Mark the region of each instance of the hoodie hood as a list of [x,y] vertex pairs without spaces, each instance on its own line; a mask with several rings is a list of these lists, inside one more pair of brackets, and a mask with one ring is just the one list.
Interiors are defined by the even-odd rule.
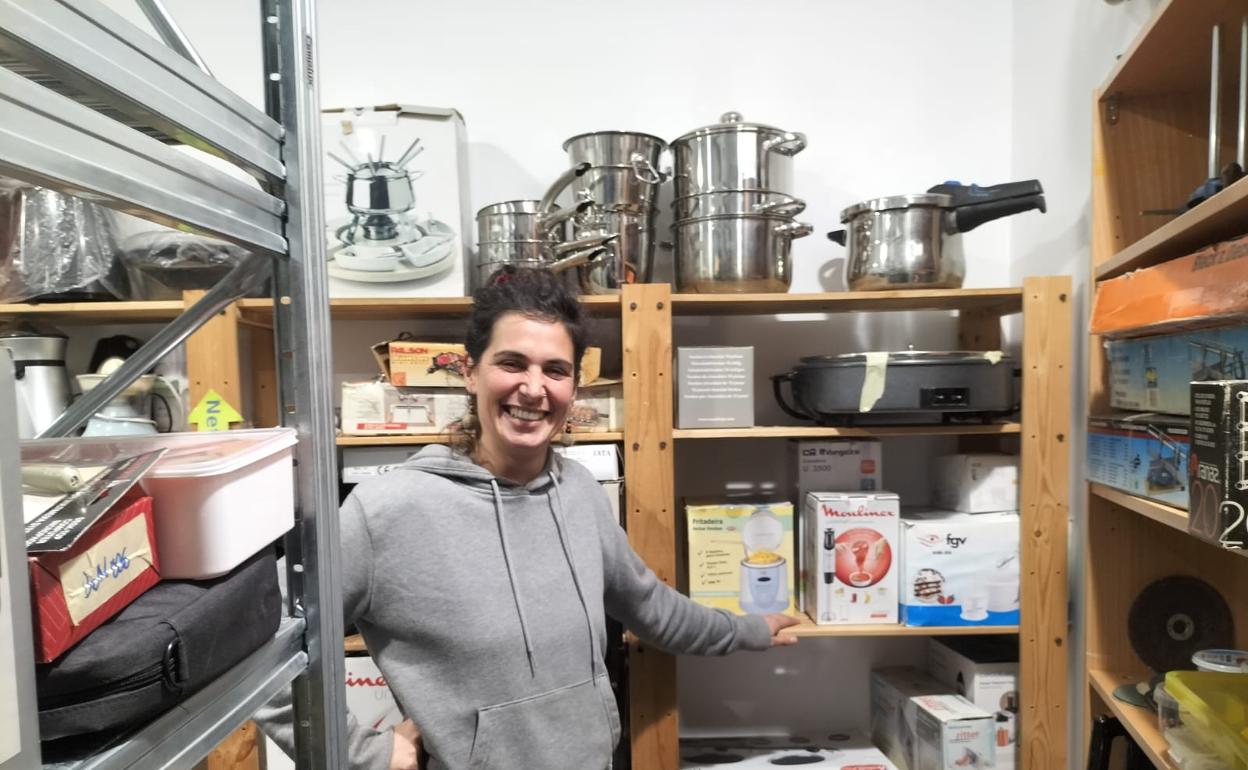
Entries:
[[486,490],[490,489],[492,481],[502,488],[528,492],[543,492],[549,485],[562,481],[564,459],[553,450],[549,450],[546,465],[536,478],[526,484],[521,484],[495,475],[464,454],[444,445],[434,444],[423,448],[400,466],[433,474]]

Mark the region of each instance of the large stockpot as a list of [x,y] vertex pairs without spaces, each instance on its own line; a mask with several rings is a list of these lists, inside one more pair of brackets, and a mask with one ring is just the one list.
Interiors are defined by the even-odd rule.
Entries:
[[740,190],[759,190],[784,191],[792,189],[792,156],[806,147],[805,135],[761,124],[743,123],[740,113],[730,112],[723,115],[720,123],[703,127],[681,136],[671,142],[674,167],[675,194],[677,198],[704,193]]
[[584,201],[571,208],[544,211],[539,200],[515,200],[493,204],[480,209],[476,215],[479,243],[506,241],[543,241],[558,242],[562,240],[561,225],[577,213],[587,210],[593,203]]
[[616,294],[624,284],[649,282],[652,270],[654,249],[654,212],[639,213],[623,210],[602,211],[596,208],[574,220],[574,230],[578,239],[592,236],[615,235],[617,239],[606,245],[607,252],[593,263],[577,268],[577,289],[584,294]]
[[988,187],[970,186],[948,183],[933,187],[926,193],[885,197],[861,202],[842,211],[841,220],[847,229],[827,233],[830,239],[847,247],[847,282],[851,290],[880,290],[914,288],[961,288],[966,268],[961,235],[989,221],[1033,209],[1045,211],[1045,200],[1040,182],[1031,180]]
[[680,220],[710,216],[749,214],[758,215],[787,216],[791,217],[800,214],[806,207],[805,201],[780,192],[761,190],[733,190],[692,195],[674,200],[671,205],[676,220]]
[[618,131],[600,131],[573,136],[564,142],[563,147],[575,167],[584,164],[590,166],[588,171],[572,180],[573,196],[579,200],[587,199],[608,210],[629,210],[644,213],[652,208],[656,199],[658,186],[666,177],[659,169],[660,157],[666,146],[664,140],[646,133]]
[[792,240],[809,234],[813,230],[809,224],[796,222],[787,217],[752,215],[727,215],[680,220],[674,223],[676,256],[676,291],[688,293],[746,293],[787,292],[792,280],[791,249]]

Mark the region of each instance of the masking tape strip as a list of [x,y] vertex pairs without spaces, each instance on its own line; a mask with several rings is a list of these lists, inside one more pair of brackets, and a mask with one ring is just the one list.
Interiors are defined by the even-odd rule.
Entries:
[[996,351],[987,351],[982,354],[985,359],[991,364],[994,365],[1000,362],[1003,357],[1003,352],[998,350]]
[[889,352],[866,352],[865,357],[865,377],[860,395],[859,412],[867,412],[872,409],[884,392],[886,377],[886,370],[889,357]]

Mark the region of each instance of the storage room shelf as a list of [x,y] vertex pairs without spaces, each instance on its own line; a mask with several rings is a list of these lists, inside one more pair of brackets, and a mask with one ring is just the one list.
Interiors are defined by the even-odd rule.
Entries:
[[988,424],[946,425],[942,424],[907,426],[890,425],[862,427],[786,426],[770,426],[728,429],[678,429],[673,431],[674,438],[681,439],[775,438],[807,438],[925,436],[985,435],[1019,434],[1022,426],[1016,421]]
[[[397,446],[435,444],[446,443],[446,438],[444,434],[433,434],[431,435],[398,435],[376,436],[338,436],[336,442],[338,446]],[[582,433],[576,434],[576,443],[615,442],[623,440],[623,434],[619,432],[603,432],[599,433]]]
[[367,653],[367,648],[365,642],[360,634],[354,634],[344,638],[344,651],[348,653]]
[[1158,502],[1139,497],[1092,481],[1089,486],[1092,494],[1153,520],[1187,533],[1189,517],[1187,511]]
[[0,317],[23,317],[62,323],[132,323],[165,322],[178,317],[185,308],[184,302],[176,301],[93,302],[51,303],[26,303],[0,304]]
[[1127,247],[1096,268],[1096,279],[1101,280],[1118,276],[1133,270],[1151,266],[1189,254],[1209,244],[1243,235],[1248,226],[1248,179],[1244,178],[1193,209],[1183,214]]
[[[1150,22],[1121,57],[1101,90],[1107,95],[1138,96],[1168,94],[1197,91],[1207,96],[1209,86],[1211,29],[1214,24],[1222,24],[1222,50],[1223,72],[1228,74],[1238,60],[1239,30],[1244,8],[1242,0],[1202,0],[1195,2],[1169,0],[1154,12]],[[1233,78],[1223,77],[1223,83],[1234,83]],[[1234,100],[1224,101],[1234,109]]]
[[[468,297],[417,297],[413,298],[378,299],[330,299],[330,316],[335,320],[394,320],[412,318],[463,318],[468,316],[472,307],[472,299]],[[591,315],[600,316],[618,315],[620,302],[618,295],[581,296],[581,303]],[[239,300],[239,308],[244,317],[259,322],[271,322],[273,314],[272,301],[267,298]]]
[[1005,315],[1022,312],[1022,288],[988,288],[982,289],[900,290],[871,292],[844,292],[801,294],[672,294],[672,311],[674,315],[701,316],[730,315],[760,315],[790,313],[830,313],[868,311],[953,310],[973,310]]
[[1092,686],[1105,704],[1120,721],[1155,766],[1161,770],[1178,770],[1178,766],[1166,757],[1167,744],[1160,732],[1157,714],[1147,709],[1120,702],[1113,697],[1113,690],[1121,685],[1138,682],[1138,677],[1119,675],[1103,671],[1089,670],[1088,677]]
[[44,770],[102,770],[108,768],[150,767],[191,767],[307,667],[307,656],[302,647],[305,622],[301,619],[286,618],[272,640],[204,688],[139,731],[85,759],[47,762]]
[[893,624],[871,624],[824,626],[817,625],[807,616],[801,615],[801,624],[784,630],[782,633],[803,637],[925,637],[931,636],[1017,634],[1018,626],[973,626],[933,627],[911,627]]

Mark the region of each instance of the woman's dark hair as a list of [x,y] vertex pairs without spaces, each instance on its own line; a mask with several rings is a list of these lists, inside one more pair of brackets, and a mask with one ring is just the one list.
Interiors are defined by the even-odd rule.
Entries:
[[[495,323],[506,313],[518,313],[530,319],[563,324],[573,342],[574,376],[579,381],[582,357],[589,341],[583,308],[577,299],[566,287],[558,275],[546,269],[517,268],[506,264],[492,274],[485,284],[473,292],[473,308],[469,318],[465,341],[466,352],[474,364],[479,364],[490,343]],[[480,439],[480,425],[476,418],[475,397],[470,397],[469,417],[464,420],[464,428],[459,444],[462,451],[471,455]]]

